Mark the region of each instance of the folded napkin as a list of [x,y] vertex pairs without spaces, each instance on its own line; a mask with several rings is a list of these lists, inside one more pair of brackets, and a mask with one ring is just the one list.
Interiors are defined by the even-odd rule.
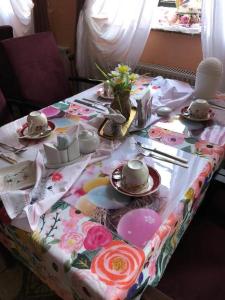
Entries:
[[163,77],[159,76],[158,75],[151,83],[151,91],[153,96],[152,107],[153,112],[155,112],[157,108],[161,107],[162,106],[168,106],[173,110],[185,105],[185,104],[189,99],[189,102],[193,94],[193,90],[190,84],[181,81],[170,79],[164,79]]
[[25,216],[27,219],[31,230],[35,230],[38,225],[40,217],[55,203],[65,195],[87,166],[90,163],[91,155],[86,155],[77,162],[68,166],[53,171],[51,170],[45,169],[43,156],[39,151],[35,161],[36,167],[36,182],[33,188],[31,189],[4,192],[0,194],[2,201],[7,213],[11,219],[18,218],[25,212]]
[[[150,89],[152,97],[152,114],[148,119],[145,125],[142,129],[144,129],[152,125],[158,121],[163,118],[156,114],[156,110],[160,107],[165,106],[169,107],[174,111],[185,105],[189,105],[191,98],[193,94],[193,90],[190,84],[176,80],[170,79],[164,79],[161,75],[152,80],[150,85]],[[129,131],[134,132],[139,129],[133,123]],[[132,99],[132,103],[134,103],[134,99]]]

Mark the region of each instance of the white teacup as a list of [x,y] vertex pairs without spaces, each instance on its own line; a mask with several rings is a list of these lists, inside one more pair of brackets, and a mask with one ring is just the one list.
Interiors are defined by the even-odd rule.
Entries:
[[110,81],[105,81],[103,84],[104,95],[105,97],[109,97],[109,98],[113,96],[113,91],[111,86],[109,82]]
[[48,121],[46,116],[44,113],[37,111],[32,111],[27,117],[28,130],[28,134],[31,135],[40,134],[41,132],[45,132],[48,128]]
[[210,107],[209,103],[206,100],[202,99],[197,99],[193,101],[192,101],[189,107],[189,111],[190,115],[191,116],[198,119],[204,119],[208,117],[208,115]]
[[122,171],[122,184],[125,188],[130,190],[131,191],[137,191],[143,189],[146,185],[148,181],[149,175],[149,170],[147,165],[142,161],[137,159],[133,159],[133,160],[128,161],[126,165],[123,166]]

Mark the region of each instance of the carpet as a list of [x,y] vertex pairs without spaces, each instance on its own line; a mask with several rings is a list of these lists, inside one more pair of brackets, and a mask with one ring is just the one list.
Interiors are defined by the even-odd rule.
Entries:
[[15,260],[8,266],[6,261],[6,266],[3,260],[0,255],[0,300],[62,300],[58,296],[43,283],[30,271],[19,262]]

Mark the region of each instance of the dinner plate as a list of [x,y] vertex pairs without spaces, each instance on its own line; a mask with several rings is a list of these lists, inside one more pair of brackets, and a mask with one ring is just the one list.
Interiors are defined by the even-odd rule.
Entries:
[[49,121],[48,122],[48,130],[47,128],[46,133],[43,133],[39,135],[29,135],[28,132],[28,123],[23,124],[22,128],[19,131],[20,138],[21,137],[25,137],[23,138],[34,140],[38,140],[46,137],[50,135],[51,133],[55,128],[55,124],[53,122]]
[[104,94],[104,90],[105,89],[101,88],[97,91],[97,96],[103,99],[108,100],[112,100],[115,98],[113,96],[109,97],[111,96],[105,96]]
[[186,106],[185,108],[184,106],[181,110],[181,116],[188,120],[199,122],[212,120],[214,116],[214,112],[210,109],[208,113],[208,116],[205,118],[200,118],[202,119],[196,118],[192,117],[194,116],[188,115],[188,108],[190,107]]
[[123,165],[120,165],[112,172],[110,177],[110,181],[113,187],[119,192],[123,194],[127,195],[131,197],[141,197],[146,196],[157,191],[159,187],[161,182],[161,178],[159,173],[153,168],[150,166],[148,166],[149,172],[149,176],[148,181],[145,187],[137,192],[134,192],[127,189],[122,185],[122,180],[120,179],[116,179],[118,175],[118,174],[122,174],[122,171]]

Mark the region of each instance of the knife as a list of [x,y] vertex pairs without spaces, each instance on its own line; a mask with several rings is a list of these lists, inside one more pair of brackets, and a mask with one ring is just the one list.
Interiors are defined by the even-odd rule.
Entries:
[[221,110],[225,110],[225,107],[220,106],[215,104],[210,104],[210,107]]
[[147,149],[148,150],[164,156],[187,164],[188,162],[189,161],[185,159],[177,156],[175,155],[169,154],[159,150],[155,148],[151,148],[150,146],[137,141],[136,144],[144,149]]
[[103,108],[99,107],[99,105],[97,104],[92,103],[88,103],[85,101],[79,100],[81,99],[76,99],[75,102],[79,103],[88,107],[89,107],[95,108],[106,113],[106,110]]

